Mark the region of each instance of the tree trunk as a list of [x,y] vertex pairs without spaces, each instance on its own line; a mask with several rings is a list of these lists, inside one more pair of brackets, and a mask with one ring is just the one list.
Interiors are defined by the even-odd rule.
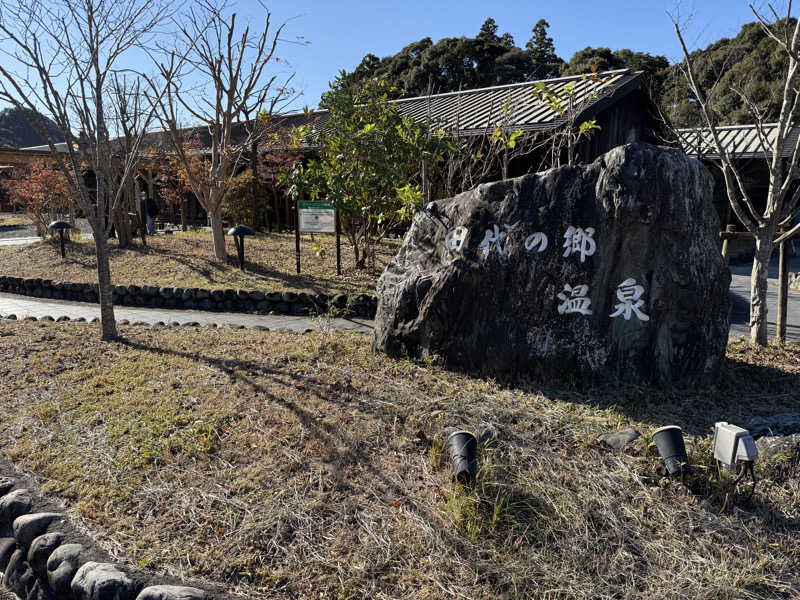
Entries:
[[764,238],[756,237],[756,249],[752,267],[751,280],[750,327],[751,342],[758,345],[766,346],[768,342],[767,319],[768,310],[767,303],[768,279],[768,269],[773,247],[773,235],[768,232],[762,232]]
[[272,202],[267,204],[267,209],[265,215],[266,219],[266,223],[268,228],[269,233],[272,233],[272,214],[277,214],[273,207],[277,207],[278,199],[277,193],[274,185],[271,186],[272,196]]
[[282,217],[280,204],[280,200],[276,195],[275,199],[276,215],[276,232],[279,233],[281,232],[281,221]]
[[113,220],[115,229],[117,234],[119,248],[129,248],[131,245],[131,232],[129,226],[129,221],[127,213],[127,202],[124,202],[114,209]]
[[216,259],[223,261],[227,260],[227,256],[223,226],[221,214],[221,207],[218,207],[214,212],[209,211],[209,217],[210,225],[212,230],[214,253]]
[[258,217],[259,216],[258,205],[259,171],[258,173],[257,154],[258,141],[253,140],[251,147],[251,165],[253,180],[252,179],[251,196],[251,207],[252,223],[253,227],[256,227],[260,225]]
[[109,252],[106,238],[98,224],[94,224],[94,238],[96,250],[99,288],[99,296],[101,319],[101,340],[110,341],[117,339],[117,333],[113,303],[113,296],[109,260]]
[[180,206],[181,224],[182,231],[185,232],[188,230],[187,221],[188,201],[184,198],[181,202]]
[[360,263],[360,255],[358,242],[357,238],[357,234],[352,230],[352,224],[350,226],[351,231],[348,233],[348,237],[351,243],[353,249],[354,255],[354,260],[356,268],[358,268]]

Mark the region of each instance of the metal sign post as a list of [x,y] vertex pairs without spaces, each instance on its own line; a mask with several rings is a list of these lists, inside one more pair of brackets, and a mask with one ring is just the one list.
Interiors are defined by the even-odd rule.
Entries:
[[341,231],[340,224],[339,212],[337,209],[335,212],[336,244],[336,254],[337,272],[337,276],[341,276],[341,252],[340,235]]
[[297,234],[296,238],[298,274],[299,274],[299,233],[337,233],[337,274],[341,274],[339,247],[338,224],[338,216],[332,204],[321,202],[306,202],[302,200],[298,202],[297,211]]

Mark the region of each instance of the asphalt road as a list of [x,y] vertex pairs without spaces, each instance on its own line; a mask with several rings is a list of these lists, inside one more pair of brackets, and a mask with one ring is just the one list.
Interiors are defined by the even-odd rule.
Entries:
[[[731,319],[730,338],[736,338],[742,336],[749,337],[749,315],[750,275],[752,263],[731,266],[732,279],[730,289],[731,305]],[[774,338],[776,329],[778,294],[777,280],[778,274],[778,260],[777,255],[771,260],[769,272],[768,307],[768,326],[770,339]],[[800,291],[795,291],[790,289],[788,298],[787,341],[794,343],[800,343]],[[789,264],[789,272],[800,272],[800,256],[790,257]]]

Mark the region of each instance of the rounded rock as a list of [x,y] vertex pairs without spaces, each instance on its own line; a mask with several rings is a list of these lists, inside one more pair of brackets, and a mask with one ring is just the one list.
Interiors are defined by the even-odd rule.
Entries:
[[18,548],[15,538],[0,538],[0,572],[5,571],[13,554]]
[[0,498],[0,522],[5,523],[11,523],[18,517],[28,512],[31,508],[32,500],[30,495],[27,489],[18,489],[7,494]]
[[19,598],[27,598],[36,580],[35,574],[26,561],[25,553],[18,548],[12,555],[4,572],[2,581],[2,585],[16,594]]
[[13,523],[13,527],[14,536],[21,547],[28,549],[35,538],[39,537],[45,533],[50,525],[54,521],[62,519],[62,515],[58,513],[34,513],[20,516],[15,519]]
[[6,494],[15,486],[15,482],[12,478],[6,477],[0,477],[0,497]]
[[27,556],[28,562],[34,571],[38,573],[45,574],[47,570],[47,562],[50,556],[57,547],[60,546],[63,539],[63,534],[59,532],[52,532],[36,537],[31,544]]
[[81,566],[75,574],[70,586],[77,600],[132,600],[135,592],[135,586],[134,581],[112,564],[90,561]]
[[85,560],[86,549],[80,544],[72,543],[59,546],[52,553],[47,561],[47,578],[51,587],[57,595],[69,597],[71,593],[70,584],[75,574],[81,565]]
[[205,600],[206,596],[204,591],[196,588],[168,585],[158,585],[148,587],[142,590],[135,600]]
[[630,445],[641,436],[640,432],[631,428],[630,428],[619,431],[610,432],[600,435],[597,440],[602,443],[608,448],[616,450],[621,450]]

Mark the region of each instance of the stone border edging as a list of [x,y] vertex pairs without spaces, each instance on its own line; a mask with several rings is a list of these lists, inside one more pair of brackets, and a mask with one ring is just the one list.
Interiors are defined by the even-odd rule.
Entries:
[[[177,321],[168,322],[160,321],[151,323],[143,321],[132,321],[128,319],[121,319],[116,321],[117,325],[144,327],[156,329],[174,327],[200,328],[204,327],[214,329],[232,329],[241,330],[248,329],[256,331],[267,332],[303,334],[313,333],[316,329],[308,327],[302,330],[293,330],[287,327],[281,327],[271,328],[263,325],[225,324],[210,323],[204,324],[194,321],[181,323]],[[72,318],[67,316],[61,316],[55,319],[52,315],[18,317],[15,313],[0,316],[0,320],[39,322],[59,322],[89,323],[91,324],[100,323],[100,317],[95,317],[89,320],[83,317]]]
[[[367,294],[359,294],[355,296],[297,293],[288,291],[280,292],[266,292],[228,289],[214,290],[199,288],[181,288],[128,285],[117,285],[112,287],[114,305],[148,308],[267,314],[306,316],[325,314],[336,308],[342,316],[374,318],[377,308],[377,297]],[[99,295],[97,284],[61,282],[46,279],[0,276],[0,291],[33,297],[93,303],[98,303]]]
[[0,570],[3,574],[2,585],[22,600],[103,600],[109,598],[120,600],[211,600],[211,596],[201,589],[179,585],[153,584],[153,576],[140,573],[128,574],[110,562],[103,562],[107,557],[90,546],[86,547],[64,516],[56,512],[34,512],[34,506],[40,504],[26,487],[19,487],[16,479],[0,476]]

